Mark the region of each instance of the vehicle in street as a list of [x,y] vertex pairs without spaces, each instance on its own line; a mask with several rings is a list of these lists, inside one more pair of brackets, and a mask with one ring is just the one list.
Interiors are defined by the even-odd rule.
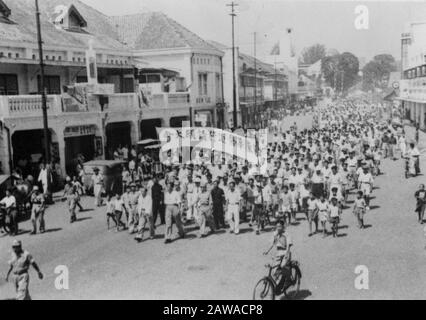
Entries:
[[92,177],[94,173],[94,169],[98,168],[104,179],[103,184],[104,190],[107,194],[111,194],[122,193],[122,167],[126,164],[124,161],[106,160],[97,160],[84,163],[83,168],[84,173],[83,178],[83,186],[88,194],[93,195],[94,186],[93,184]]
[[263,278],[256,284],[253,295],[253,300],[275,300],[276,296],[284,295],[287,299],[292,299],[296,298],[299,292],[302,274],[299,265],[298,261],[291,261],[289,266],[290,270],[290,279],[282,279],[283,273],[279,266],[272,266],[271,264],[267,264],[265,267],[269,269],[267,276]]

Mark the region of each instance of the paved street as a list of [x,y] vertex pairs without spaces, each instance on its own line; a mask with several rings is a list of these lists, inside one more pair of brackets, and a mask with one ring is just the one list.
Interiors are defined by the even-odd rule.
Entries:
[[[261,254],[269,245],[271,232],[257,236],[247,225],[243,225],[241,235],[217,234],[204,239],[196,239],[197,230],[192,226],[187,226],[188,238],[165,246],[162,239],[164,227],[158,229],[158,239],[137,244],[126,232],[117,233],[106,230],[104,209],[86,212],[78,214],[79,221],[71,226],[68,222],[69,217],[64,204],[60,202],[47,211],[47,234],[30,237],[27,233],[18,237],[35,257],[45,274],[45,279],[40,282],[32,271],[30,289],[33,299],[251,299],[253,287],[266,271],[263,265],[270,260]],[[424,263],[426,257],[425,244],[422,228],[416,221],[413,195],[419,183],[425,182],[423,177],[406,180],[403,176],[403,162],[385,160],[382,167],[385,173],[377,179],[372,209],[364,218],[368,227],[365,231],[357,229],[355,219],[350,210],[344,212],[340,239],[335,239],[330,236],[324,240],[319,234],[309,239],[307,221],[299,220],[300,225],[289,228],[294,242],[293,257],[300,262],[303,275],[300,298],[313,299],[426,299]],[[59,291],[54,288],[54,270],[57,265],[66,265],[70,272],[70,290]],[[355,268],[359,265],[366,265],[369,271],[369,290],[359,291],[354,288]],[[9,257],[11,238],[0,236],[0,260],[2,267],[1,274],[5,274]],[[3,277],[0,283],[0,299],[14,298],[13,285],[5,283]],[[92,199],[86,198],[82,203],[87,208],[93,208]],[[27,232],[31,229],[28,222],[20,227]]]

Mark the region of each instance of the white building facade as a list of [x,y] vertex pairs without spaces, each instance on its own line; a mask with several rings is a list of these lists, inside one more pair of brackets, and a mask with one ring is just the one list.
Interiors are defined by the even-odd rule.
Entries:
[[415,22],[407,24],[405,32],[401,35],[401,57],[402,71],[400,85],[400,98],[405,112],[405,116],[415,124],[418,124],[421,129],[426,129],[426,22]]

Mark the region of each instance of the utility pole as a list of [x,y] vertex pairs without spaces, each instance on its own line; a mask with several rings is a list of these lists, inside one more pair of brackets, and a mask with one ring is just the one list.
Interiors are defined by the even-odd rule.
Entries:
[[41,75],[40,82],[42,101],[43,122],[44,134],[45,161],[47,165],[51,160],[50,143],[50,138],[48,124],[47,106],[47,102],[45,84],[44,60],[43,57],[43,44],[41,31],[40,14],[38,0],[35,0],[36,12],[36,17],[38,40],[39,55],[40,69],[40,73]]
[[277,103],[277,92],[278,88],[277,83],[277,63],[275,60],[274,65],[274,107]]
[[231,12],[230,16],[232,17],[232,56],[233,62],[232,60],[233,70],[233,126],[235,130],[237,127],[237,120],[238,122],[237,113],[237,97],[236,76],[235,55],[235,16],[236,18],[235,7],[239,5],[237,4],[234,1],[230,4],[225,5],[231,7]]
[[254,32],[254,68],[255,82],[254,99],[254,113],[256,116],[257,112],[257,67],[256,50],[256,32]]

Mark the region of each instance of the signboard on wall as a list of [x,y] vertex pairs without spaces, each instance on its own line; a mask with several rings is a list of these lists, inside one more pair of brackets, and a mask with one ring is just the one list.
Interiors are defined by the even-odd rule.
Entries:
[[94,49],[93,48],[93,40],[89,40],[89,48],[86,52],[86,62],[88,84],[97,84],[98,74],[96,57],[96,53]]
[[64,137],[67,138],[77,137],[84,136],[95,135],[96,133],[96,126],[92,125],[85,125],[83,126],[67,127],[64,132]]

